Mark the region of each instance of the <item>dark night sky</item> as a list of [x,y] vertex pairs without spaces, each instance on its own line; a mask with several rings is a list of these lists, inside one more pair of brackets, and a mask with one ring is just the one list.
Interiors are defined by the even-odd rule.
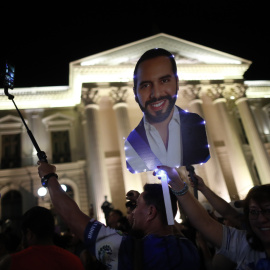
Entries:
[[270,46],[269,13],[266,4],[259,4],[259,1],[249,0],[217,1],[167,0],[131,1],[100,1],[95,4],[88,4],[92,1],[77,1],[71,5],[56,6],[46,1],[46,5],[41,4],[37,7],[24,4],[11,6],[1,3],[0,7],[1,13],[1,28],[0,49],[1,71],[6,59],[14,63],[16,67],[16,76],[15,87],[49,86],[68,85],[69,62],[151,36],[158,33],[162,32],[252,61],[253,63],[245,75],[245,80],[270,80]]

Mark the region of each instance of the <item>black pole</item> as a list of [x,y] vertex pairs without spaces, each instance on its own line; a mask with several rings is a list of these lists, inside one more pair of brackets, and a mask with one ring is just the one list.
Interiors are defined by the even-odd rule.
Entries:
[[190,179],[191,177],[193,184],[194,182],[194,189],[193,187],[194,192],[194,196],[198,199],[198,191],[197,187],[198,185],[198,181],[196,177],[194,175],[194,167],[191,165],[187,165],[186,168],[189,173]]
[[28,127],[21,113],[16,105],[14,101],[14,96],[8,93],[8,87],[4,87],[5,96],[6,94],[10,100],[12,100],[13,103],[24,125],[27,130],[27,132],[37,152],[37,155],[40,161],[48,162],[47,161],[47,157],[45,152],[40,150],[40,149],[31,131]]

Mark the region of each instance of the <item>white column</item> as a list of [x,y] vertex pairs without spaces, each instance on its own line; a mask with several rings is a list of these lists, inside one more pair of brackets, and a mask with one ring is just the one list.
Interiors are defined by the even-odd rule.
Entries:
[[[204,116],[202,108],[202,100],[200,99],[193,99],[189,104],[189,110],[192,112],[196,113],[202,117],[206,122],[207,139],[210,146],[209,151],[210,149],[210,158],[206,163],[202,165],[205,169],[208,184],[209,184],[210,189],[214,191],[217,195],[221,197],[225,200],[229,202],[230,202],[230,198],[228,190],[217,155],[215,149],[214,144],[211,138],[210,133],[207,129],[207,121]],[[196,165],[196,171],[198,168],[198,175],[201,165]]]
[[232,119],[230,118],[232,117],[228,112],[226,106],[226,98],[219,98],[212,102],[216,105],[217,110],[220,114],[222,123],[225,128],[226,134],[226,138],[225,140],[228,151],[229,159],[235,183],[238,193],[239,197],[242,198],[246,195],[250,188],[254,186],[249,170],[243,151],[241,141],[237,133]]
[[85,106],[85,114],[86,122],[85,120],[84,130],[86,146],[87,168],[87,172],[88,190],[89,198],[93,198],[92,199],[94,210],[97,220],[105,223],[105,217],[103,212],[101,208],[102,203],[105,201],[105,196],[107,196],[109,202],[111,199],[111,197],[108,180],[104,159],[104,153],[102,149],[102,142],[100,141],[99,120],[99,106],[96,104],[89,104]]
[[[28,121],[28,127],[31,131],[40,149],[46,153],[48,161],[51,162],[51,158],[50,160],[51,154],[50,147],[51,143],[50,134],[48,134],[42,122],[42,118],[44,111],[43,109],[36,109],[32,110],[27,110],[25,111],[27,115]],[[32,160],[32,164],[36,164],[38,160],[37,153],[37,152],[30,138],[27,133],[28,139],[27,137],[28,144],[30,141],[32,152],[32,157],[31,155]],[[23,144],[23,148],[25,147]]]
[[264,121],[263,131],[264,131],[265,138],[267,142],[270,142],[270,117],[269,119],[270,111],[270,107],[267,103],[267,105],[265,105],[262,109]]
[[133,174],[128,171],[126,165],[126,161],[124,145],[125,140],[128,136],[131,130],[128,116],[127,103],[125,103],[122,99],[121,101],[114,104],[113,108],[116,114],[117,128],[118,139],[120,150],[121,159],[123,176],[124,180],[125,190],[126,193],[131,190],[136,190],[140,192],[143,190],[141,178],[139,174]]
[[251,111],[247,102],[247,98],[240,98],[235,102],[238,108],[248,140],[254,159],[260,178],[262,184],[266,184],[270,183],[270,159],[259,133]]

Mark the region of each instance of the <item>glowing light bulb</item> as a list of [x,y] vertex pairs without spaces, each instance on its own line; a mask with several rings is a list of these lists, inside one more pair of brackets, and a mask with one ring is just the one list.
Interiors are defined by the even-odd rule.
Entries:
[[160,169],[156,169],[155,171],[156,175],[157,176],[162,178],[163,177],[167,176],[166,172],[165,171]]
[[40,197],[42,197],[46,195],[47,193],[47,189],[44,187],[40,187],[37,192]]
[[63,184],[61,184],[61,188],[66,192],[67,190],[67,186]]

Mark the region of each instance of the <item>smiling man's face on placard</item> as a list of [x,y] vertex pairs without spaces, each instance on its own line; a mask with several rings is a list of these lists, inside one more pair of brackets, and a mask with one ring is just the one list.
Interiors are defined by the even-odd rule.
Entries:
[[209,157],[209,152],[203,118],[196,114],[187,112],[175,105],[179,88],[179,81],[177,73],[177,66],[174,56],[167,50],[160,48],[155,48],[147,51],[140,57],[135,67],[133,75],[134,88],[133,88],[135,99],[144,115],[137,127],[130,133],[125,142],[125,150],[127,166],[128,170],[133,173],[143,172],[153,170],[160,164],[172,167],[181,166],[206,162]]
[[150,123],[156,123],[161,122],[168,118],[172,114],[172,110],[176,101],[176,97],[178,88],[178,79],[173,72],[171,62],[169,58],[165,56],[159,56],[154,58],[143,61],[139,66],[137,72],[137,83],[136,88],[137,100],[142,111],[144,112],[147,119]]

